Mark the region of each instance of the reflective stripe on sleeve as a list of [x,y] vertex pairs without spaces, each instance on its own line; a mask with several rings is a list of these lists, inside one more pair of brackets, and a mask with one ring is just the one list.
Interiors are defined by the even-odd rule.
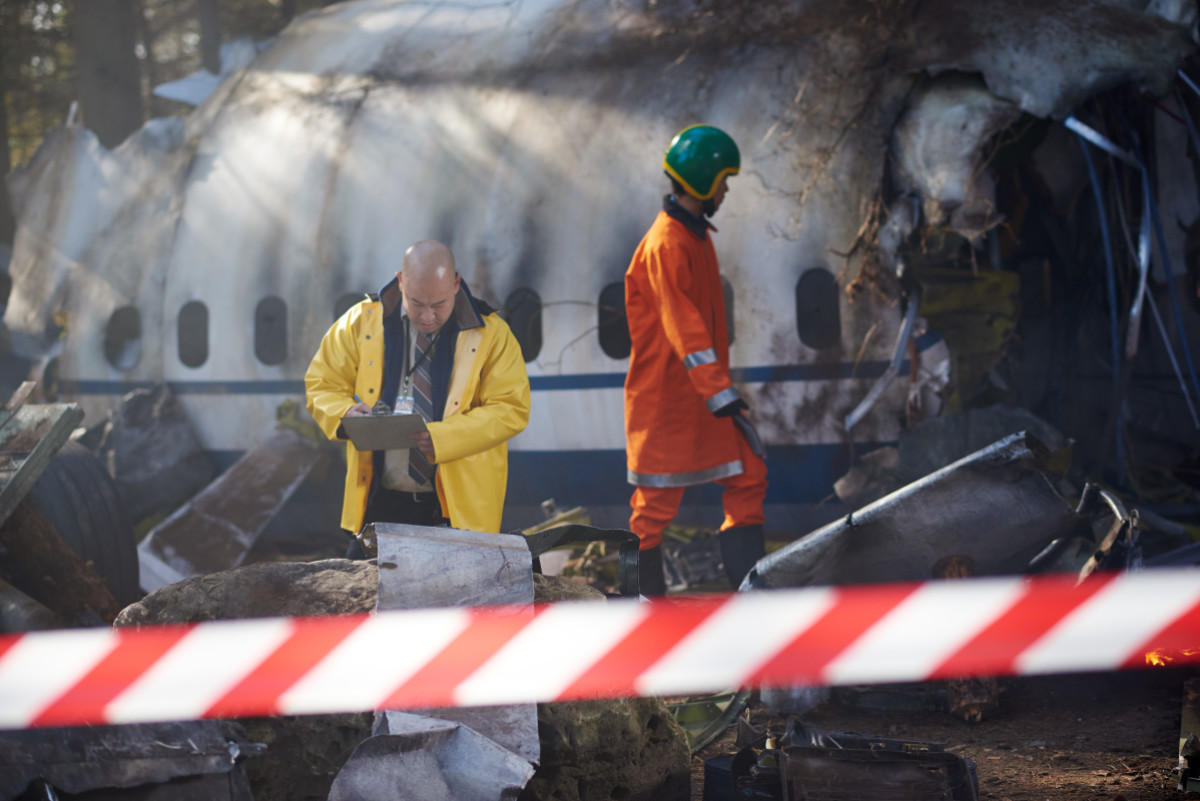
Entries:
[[714,349],[710,348],[689,354],[684,357],[683,362],[685,369],[689,370],[701,365],[716,362],[717,358]]
[[715,412],[722,407],[734,401],[739,399],[740,395],[735,388],[730,387],[712,396],[706,400],[706,406],[710,412]]

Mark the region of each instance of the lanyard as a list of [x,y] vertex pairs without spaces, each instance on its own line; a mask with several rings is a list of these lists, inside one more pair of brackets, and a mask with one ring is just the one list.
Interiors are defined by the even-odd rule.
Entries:
[[405,316],[405,344],[402,365],[402,382],[401,397],[411,397],[412,375],[423,362],[434,350],[439,332],[429,338],[430,342],[429,347],[424,350],[412,366],[408,366],[413,348],[415,344],[407,316]]

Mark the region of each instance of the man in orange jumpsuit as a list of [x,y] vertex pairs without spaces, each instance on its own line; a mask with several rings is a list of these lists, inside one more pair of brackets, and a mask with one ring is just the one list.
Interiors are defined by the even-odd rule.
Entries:
[[647,596],[665,593],[661,548],[662,531],[676,515],[685,487],[715,481],[723,486],[722,502],[725,516],[718,538],[727,576],[735,588],[763,553],[763,502],[768,484],[760,445],[753,447],[740,429],[754,431],[741,414],[749,409],[729,378],[729,340],[721,277],[707,219],[720,207],[727,190],[727,178],[740,169],[740,155],[734,140],[718,128],[697,124],[681,131],[671,142],[662,162],[674,189],[638,247],[625,276],[625,302],[632,345],[625,387],[625,420],[629,482],[634,485],[630,529],[640,538],[641,592]]

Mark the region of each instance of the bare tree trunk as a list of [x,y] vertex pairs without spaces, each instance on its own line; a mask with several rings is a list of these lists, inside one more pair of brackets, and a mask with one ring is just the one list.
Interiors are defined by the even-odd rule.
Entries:
[[142,71],[146,79],[146,85],[143,98],[150,117],[165,116],[164,100],[154,95],[154,89],[159,83],[157,64],[154,53],[155,35],[151,28],[146,15],[146,5],[144,0],[134,0],[135,6],[137,36],[141,43],[143,52],[142,63]]
[[72,34],[76,50],[77,86],[84,124],[96,133],[101,143],[110,148],[119,144],[143,123],[143,108],[140,70],[135,50],[137,27],[134,0],[74,0],[71,17]]
[[221,72],[220,53],[221,35],[218,0],[195,0],[194,5],[196,17],[199,23],[202,55],[202,63],[205,69],[218,76]]
[[15,229],[15,222],[10,203],[5,179],[11,167],[11,157],[8,141],[9,132],[7,112],[7,77],[4,73],[3,67],[4,59],[0,59],[0,241],[11,245],[14,241]]

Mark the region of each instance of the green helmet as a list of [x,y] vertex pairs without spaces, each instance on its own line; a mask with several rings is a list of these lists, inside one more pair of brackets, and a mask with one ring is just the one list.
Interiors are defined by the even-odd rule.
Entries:
[[728,174],[738,174],[740,167],[740,153],[734,140],[722,130],[710,125],[700,124],[683,129],[672,140],[664,156],[663,166],[669,176],[681,184],[688,193],[701,200],[708,200],[714,195],[721,179]]

